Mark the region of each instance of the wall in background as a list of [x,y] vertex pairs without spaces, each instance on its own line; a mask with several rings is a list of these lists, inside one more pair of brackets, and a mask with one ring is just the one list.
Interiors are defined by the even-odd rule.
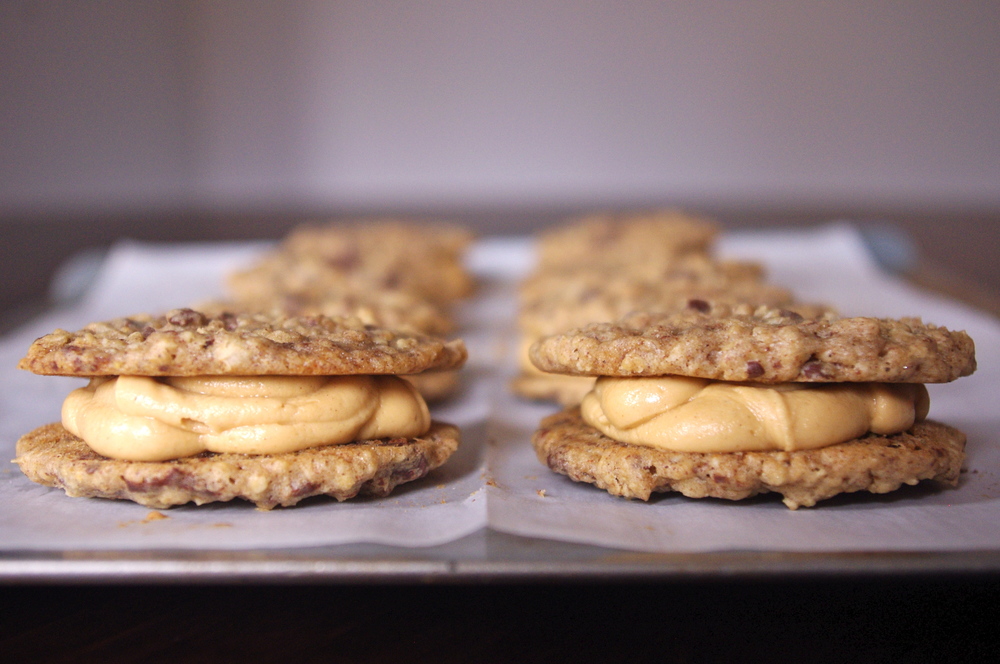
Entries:
[[891,205],[998,209],[1000,201],[1000,2],[762,0],[744,3],[631,0],[604,2],[446,0],[249,2],[236,0],[165,2],[11,0],[0,7],[0,216],[172,208],[390,208],[617,204],[679,201],[685,204],[854,206]]
[[92,208],[139,207],[167,202],[187,191],[185,154],[192,148],[185,132],[187,106],[184,88],[188,81],[184,35],[187,8],[167,2],[137,3],[124,2],[26,1],[0,2],[0,214],[36,210],[76,211]]

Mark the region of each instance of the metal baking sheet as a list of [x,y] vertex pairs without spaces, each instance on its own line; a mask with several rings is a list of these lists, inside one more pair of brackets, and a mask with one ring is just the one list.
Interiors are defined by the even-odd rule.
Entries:
[[[978,394],[996,382],[992,366],[977,374],[973,399],[942,393],[945,412],[968,424],[978,451],[959,494],[917,488],[904,490],[900,499],[845,500],[810,515],[789,515],[771,500],[736,507],[710,506],[718,530],[695,547],[686,535],[700,535],[694,512],[678,521],[674,516],[703,506],[683,498],[666,498],[648,506],[626,504],[584,485],[569,485],[517,450],[502,459],[493,454],[498,440],[521,444],[546,406],[523,404],[502,391],[509,365],[491,367],[492,360],[473,369],[477,381],[494,369],[498,373],[479,397],[493,405],[483,424],[470,426],[470,444],[479,450],[459,479],[473,484],[495,508],[484,510],[485,525],[431,543],[365,543],[364,537],[343,543],[282,545],[281,540],[233,547],[208,540],[204,545],[106,546],[59,544],[58,532],[34,539],[22,535],[15,546],[0,545],[0,579],[7,583],[124,582],[451,582],[503,580],[768,578],[792,575],[849,575],[995,573],[1000,567],[996,479],[1000,464],[989,450],[995,428],[976,409]],[[723,242],[722,252],[739,257],[768,257],[776,279],[820,297],[830,294],[864,314],[905,315],[897,309],[909,297],[925,298],[933,312],[959,312],[993,335],[996,320],[934,295],[907,291],[886,274],[888,287],[843,295],[829,279],[811,277],[822,260],[793,257],[799,248],[838,237],[850,244],[860,237],[849,227],[793,233],[791,254],[774,258],[777,237],[754,233]],[[466,313],[494,330],[511,330],[511,287],[530,265],[530,246],[523,238],[480,249],[475,260],[498,300],[473,303]],[[864,518],[897,525],[906,536],[879,547],[878,538],[838,543],[836,535],[860,509]],[[740,519],[793,523],[801,542],[774,545],[775,540],[752,538]],[[492,358],[510,358],[510,346],[495,337],[479,339],[479,349]],[[48,506],[72,504],[86,516],[104,508],[56,495],[44,497]],[[112,311],[120,295],[92,291],[89,304]],[[0,536],[15,520],[10,518],[13,502],[0,503]],[[335,504],[301,514],[324,525]],[[660,529],[647,539],[629,537],[634,528]],[[18,417],[16,405],[7,400],[5,418]],[[14,467],[0,481],[18,483]],[[448,490],[428,484],[420,492]],[[966,499],[950,506],[949,495]],[[863,269],[877,269],[866,256]]]

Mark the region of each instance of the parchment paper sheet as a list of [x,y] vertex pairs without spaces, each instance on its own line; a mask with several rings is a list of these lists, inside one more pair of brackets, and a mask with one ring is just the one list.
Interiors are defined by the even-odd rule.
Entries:
[[[878,270],[853,226],[840,223],[813,229],[729,234],[720,243],[720,255],[764,261],[772,281],[792,288],[801,298],[832,303],[849,315],[918,316],[953,329],[966,329],[976,341],[979,369],[975,375],[944,386],[931,386],[932,417],[961,428],[969,437],[967,468],[957,490],[910,486],[888,496],[856,495],[835,498],[814,509],[787,510],[775,495],[736,503],[661,495],[647,503],[623,500],[549,472],[536,459],[528,441],[539,420],[556,408],[517,399],[506,388],[514,372],[514,284],[531,268],[533,256],[528,238],[481,239],[469,258],[483,285],[475,299],[462,308],[460,317],[470,353],[461,396],[433,408],[434,417],[463,427],[463,447],[449,463],[422,480],[399,487],[389,498],[356,500],[310,499],[293,508],[262,512],[243,502],[164,509],[165,519],[148,519],[151,510],[125,501],[74,499],[27,481],[13,463],[0,464],[0,550],[270,549],[367,542],[407,546],[426,546],[448,542],[485,527],[520,535],[657,552],[741,550],[808,551],[976,550],[1000,548],[1000,455],[997,451],[1000,326],[995,318],[956,302],[914,288]],[[0,340],[0,456],[12,460],[16,438],[35,427],[57,419],[63,397],[81,380],[35,376],[13,368],[33,339],[56,328],[77,329],[90,322],[133,313],[191,305],[221,292],[221,275],[248,261],[265,247],[258,243],[157,245],[123,242],[113,248],[81,302],[32,322]]]

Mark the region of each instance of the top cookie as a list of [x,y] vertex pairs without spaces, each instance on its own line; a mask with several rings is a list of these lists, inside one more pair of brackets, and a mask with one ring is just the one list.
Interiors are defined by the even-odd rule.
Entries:
[[448,225],[387,220],[372,220],[354,223],[303,224],[292,231],[278,247],[247,268],[228,275],[227,285],[233,299],[249,300],[291,296],[319,301],[336,292],[381,292],[404,291],[433,302],[446,303],[470,295],[474,288],[473,277],[464,267],[463,256],[473,236],[462,229]]
[[720,261],[698,253],[675,257],[665,257],[661,260],[636,262],[619,266],[586,263],[579,265],[539,270],[521,281],[518,287],[518,296],[522,306],[532,306],[539,301],[556,298],[577,299],[595,293],[626,296],[637,288],[648,290],[671,291],[703,289],[708,290],[724,290],[748,285],[765,286],[776,291],[782,291],[783,298],[787,300],[791,297],[787,291],[767,284],[764,267],[758,263],[742,261]]
[[474,239],[474,235],[464,227],[441,221],[423,221],[388,218],[372,218],[349,221],[317,221],[302,223],[292,230],[281,243],[282,250],[297,254],[310,254],[321,255],[339,263],[366,260],[385,253],[396,255],[408,252],[418,254],[424,257],[460,261]]
[[190,309],[178,309],[157,317],[143,315],[92,324],[74,333],[59,329],[35,341],[17,367],[39,374],[73,376],[137,375],[142,376],[411,374],[429,370],[454,370],[463,364],[468,354],[462,340],[447,341],[415,333],[366,326],[358,318],[304,317],[271,317],[262,315],[222,313],[210,316]]
[[538,235],[538,267],[544,269],[581,265],[638,265],[648,261],[656,262],[690,253],[708,252],[717,234],[717,229],[713,222],[677,211],[666,210],[647,213],[595,214],[580,218]]
[[455,324],[451,317],[439,306],[404,291],[384,291],[357,289],[332,291],[322,297],[308,298],[290,294],[267,297],[207,301],[192,307],[207,315],[220,315],[225,312],[260,314],[272,317],[305,317],[310,316],[355,317],[365,324],[394,329],[409,328],[428,335],[446,335],[455,331]]
[[601,284],[588,279],[577,282],[566,282],[563,287],[546,293],[522,299],[518,317],[518,325],[521,330],[538,336],[558,333],[589,323],[613,321],[634,311],[673,312],[687,308],[692,301],[732,305],[740,303],[786,308],[803,315],[822,313],[830,308],[795,301],[790,291],[761,281],[743,280],[728,282],[723,280],[685,281],[648,281],[610,276]]
[[684,311],[672,314],[634,313],[612,323],[594,324],[540,340],[530,350],[532,362],[543,371],[576,375],[631,376],[679,375],[719,380],[769,383],[788,382],[895,382],[944,383],[972,373],[976,366],[973,340],[964,332],[954,332],[914,319],[840,318],[832,314],[808,319],[787,310],[746,305],[716,306],[700,303]]

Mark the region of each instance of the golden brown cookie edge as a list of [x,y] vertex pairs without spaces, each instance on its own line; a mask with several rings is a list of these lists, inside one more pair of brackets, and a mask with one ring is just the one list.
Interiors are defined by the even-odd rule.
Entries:
[[460,369],[469,355],[462,339],[447,340],[410,331],[365,326],[357,318],[321,316],[281,319],[252,314],[208,316],[190,309],[177,309],[160,316],[138,315],[93,323],[75,332],[58,329],[35,340],[17,367],[40,375],[87,376],[129,375],[156,376],[237,375],[313,375],[406,374]]
[[611,323],[597,323],[540,339],[528,350],[532,363],[542,371],[574,375],[627,376],[681,375],[716,380],[764,382],[902,382],[931,383],[948,382],[976,371],[975,344],[965,331],[953,331],[915,319],[837,318],[805,319],[791,311],[764,307],[731,315],[691,311],[665,313],[635,312]]
[[780,493],[788,508],[808,507],[838,494],[862,491],[885,493],[898,489],[903,483],[914,484],[925,479],[955,485],[964,459],[965,434],[951,427],[931,420],[916,424],[910,431],[892,436],[873,435],[820,449],[791,452],[702,453],[674,452],[614,441],[583,422],[578,408],[570,408],[543,419],[531,442],[542,464],[576,481],[590,483],[618,496],[648,500],[652,493],[675,491],[692,498],[710,497],[737,500],[768,492]]
[[329,495],[341,501],[360,495],[386,497],[397,485],[419,479],[448,460],[461,443],[458,427],[434,421],[430,430],[422,436],[406,439],[385,439],[328,446],[275,455],[206,454],[166,462],[140,462],[109,459],[94,452],[80,439],[66,431],[59,422],[45,425],[22,436],[17,443],[17,463],[28,478],[39,484],[62,489],[71,497],[93,497],[130,500],[148,507],[161,509],[193,502],[197,504],[244,499],[265,510],[278,506],[291,506],[310,496]]

